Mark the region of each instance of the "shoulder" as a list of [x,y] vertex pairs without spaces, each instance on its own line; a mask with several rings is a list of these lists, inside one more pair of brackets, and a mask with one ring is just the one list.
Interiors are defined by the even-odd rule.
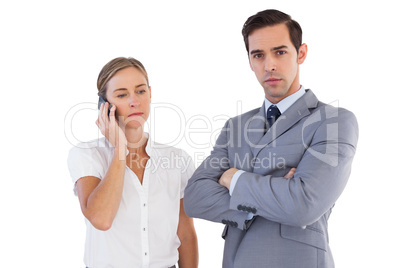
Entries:
[[357,124],[357,119],[353,112],[352,112],[347,109],[340,107],[336,105],[328,104],[319,101],[316,109],[314,109],[313,114],[319,114],[321,118],[322,121],[328,120],[333,121],[343,122],[347,121],[354,122]]
[[321,120],[319,121],[324,121],[328,119],[339,120],[352,120],[356,121],[356,118],[353,112],[339,106],[339,102],[335,101],[331,103],[326,103],[319,101],[311,89],[307,89],[306,92],[300,100],[304,100],[305,105],[310,109],[311,115],[315,115],[315,116],[319,115]]
[[113,153],[112,154],[113,149],[108,142],[104,139],[98,139],[86,142],[82,142],[72,147],[70,150],[67,161],[70,174],[74,183],[80,178],[87,176],[93,176],[102,179],[106,173],[108,167]]
[[159,143],[151,140],[149,145],[148,143],[147,148],[147,152],[154,156],[159,156],[170,157],[172,156],[189,157],[188,153],[184,150],[180,148],[170,145]]
[[319,102],[317,107],[307,119],[304,123],[305,126],[316,126],[316,137],[320,132],[322,137],[326,137],[327,140],[329,136],[336,138],[340,142],[344,142],[349,144],[356,145],[358,140],[359,132],[357,119],[353,112],[349,111],[349,110],[335,105],[327,104]]
[[175,170],[181,170],[181,174],[187,174],[186,177],[189,177],[194,171],[194,162],[190,155],[184,150],[180,148],[174,146],[153,142],[148,146],[147,152],[150,156],[153,162],[159,167],[164,167],[164,169]]
[[103,137],[103,138],[96,139],[84,142],[81,142],[73,146],[70,150],[69,154],[69,158],[77,158],[86,157],[84,156],[95,158],[106,159],[110,156],[113,151],[113,149],[111,145],[107,140],[107,139]]
[[240,125],[243,125],[250,120],[252,120],[259,112],[262,107],[259,107],[244,113],[228,119],[223,127],[222,131],[226,131],[233,127]]
[[234,122],[240,122],[248,119],[254,116],[259,113],[259,112],[262,107],[259,107],[239,115],[228,119]]

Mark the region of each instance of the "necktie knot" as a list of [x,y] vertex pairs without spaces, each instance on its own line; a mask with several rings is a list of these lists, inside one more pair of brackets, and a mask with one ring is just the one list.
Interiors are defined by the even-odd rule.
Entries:
[[267,116],[268,128],[270,128],[278,118],[281,114],[277,106],[276,105],[272,105],[268,108],[267,112]]

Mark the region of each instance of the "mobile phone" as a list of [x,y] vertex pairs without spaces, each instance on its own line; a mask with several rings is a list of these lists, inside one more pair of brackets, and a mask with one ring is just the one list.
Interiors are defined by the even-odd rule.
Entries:
[[[99,95],[98,108],[99,110],[100,108],[102,103],[106,103],[108,101],[104,99],[100,96]],[[108,117],[110,114],[111,106],[113,106],[109,103],[108,113]]]

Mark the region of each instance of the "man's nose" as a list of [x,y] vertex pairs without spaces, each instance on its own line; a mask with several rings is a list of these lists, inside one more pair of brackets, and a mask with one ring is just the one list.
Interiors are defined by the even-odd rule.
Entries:
[[267,57],[265,61],[265,71],[268,72],[272,72],[276,71],[276,62],[274,60]]

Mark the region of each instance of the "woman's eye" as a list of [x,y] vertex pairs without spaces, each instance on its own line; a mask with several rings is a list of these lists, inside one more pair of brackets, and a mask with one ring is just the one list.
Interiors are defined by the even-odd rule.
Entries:
[[122,98],[126,96],[126,94],[121,94],[116,97],[121,98]]
[[145,93],[147,91],[143,90],[139,90],[138,93],[141,94]]

